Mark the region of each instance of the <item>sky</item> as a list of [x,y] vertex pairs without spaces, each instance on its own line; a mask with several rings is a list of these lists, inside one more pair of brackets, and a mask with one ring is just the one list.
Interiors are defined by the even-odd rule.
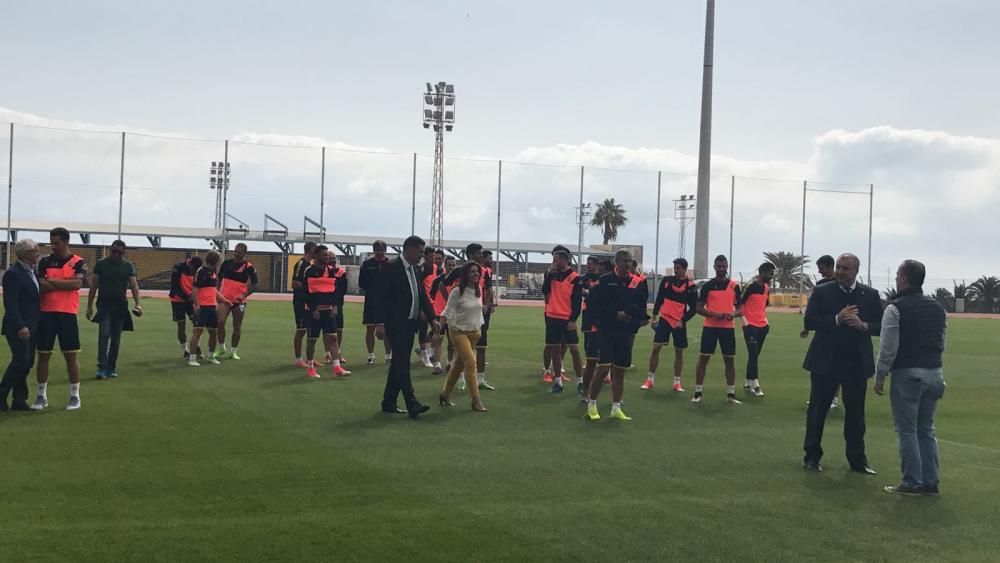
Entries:
[[[584,164],[584,200],[619,199],[632,217],[620,240],[644,245],[652,263],[656,218],[656,172],[614,172],[597,169],[663,170],[659,264],[663,267],[677,252],[678,228],[670,202],[695,186],[705,2],[432,1],[422,2],[0,2],[0,121],[17,123],[13,208],[16,218],[115,222],[121,138],[30,128],[26,125],[139,132],[170,137],[238,140],[299,147],[279,148],[233,143],[233,214],[258,227],[269,212],[292,226],[318,213],[319,148],[327,145],[327,229],[344,234],[409,235],[412,152],[432,153],[433,137],[420,126],[422,84],[444,80],[457,85],[457,126],[446,145],[446,238],[496,238],[496,160],[504,159],[501,223],[503,240],[576,242],[573,206],[579,201],[579,166]],[[1000,272],[995,238],[988,234],[1000,201],[1000,73],[995,72],[1000,4],[970,0],[953,3],[919,0],[816,2],[761,0],[717,3],[710,253],[728,252],[731,175],[784,181],[735,180],[733,264],[736,270],[750,272],[766,250],[798,251],[802,224],[802,179],[813,187],[864,192],[874,183],[872,276],[878,288],[903,257],[924,260],[935,285]],[[129,136],[126,153],[126,224],[210,226],[212,194],[205,189],[208,161],[222,158],[219,144]],[[806,253],[812,256],[852,251],[867,260],[868,195],[807,192]],[[417,233],[428,230],[431,159],[418,159]],[[75,197],[40,207],[34,198],[68,193]],[[600,242],[597,230],[587,231],[586,242]]]

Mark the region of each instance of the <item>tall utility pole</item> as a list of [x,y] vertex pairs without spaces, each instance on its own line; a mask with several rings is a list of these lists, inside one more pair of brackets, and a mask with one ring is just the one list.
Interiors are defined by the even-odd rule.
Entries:
[[230,164],[226,161],[212,161],[210,171],[210,189],[216,190],[216,200],[214,226],[215,229],[223,229],[223,208],[224,192],[229,189],[230,181]]
[[578,273],[582,274],[585,262],[583,259],[583,254],[584,232],[586,227],[589,223],[589,219],[592,215],[591,204],[581,202],[579,207],[574,208],[577,210],[578,232],[578,247],[577,251],[578,259]]
[[690,212],[697,212],[694,195],[682,195],[679,199],[673,200],[675,212],[675,218],[679,223],[679,232],[677,257],[684,258],[686,251],[686,230],[691,222]]
[[423,125],[425,129],[433,129],[435,137],[434,165],[433,170],[430,239],[428,243],[439,247],[443,240],[444,178],[444,132],[452,132],[455,119],[455,98],[454,85],[440,82],[434,85],[426,83],[427,90],[424,94]]
[[695,231],[695,246],[694,267],[696,276],[708,276],[708,259],[710,214],[711,142],[712,100],[714,45],[714,22],[715,4],[714,0],[707,0],[702,93],[697,197],[700,204],[697,209]]

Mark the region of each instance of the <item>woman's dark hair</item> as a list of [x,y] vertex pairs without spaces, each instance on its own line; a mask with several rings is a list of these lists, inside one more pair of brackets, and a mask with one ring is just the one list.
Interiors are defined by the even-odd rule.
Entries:
[[[482,270],[480,265],[473,262],[471,262],[462,268],[462,273],[460,279],[459,287],[460,295],[464,295],[465,290],[469,284],[469,276],[472,268],[475,268],[482,276]],[[474,287],[476,297],[481,297],[479,285],[477,282]]]

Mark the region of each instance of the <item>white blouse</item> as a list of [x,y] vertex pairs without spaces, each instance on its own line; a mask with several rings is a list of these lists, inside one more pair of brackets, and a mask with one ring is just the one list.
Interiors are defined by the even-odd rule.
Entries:
[[451,292],[442,316],[446,318],[450,329],[465,332],[479,331],[485,322],[483,314],[481,297],[477,297],[475,288],[466,288],[463,296],[459,287],[454,287]]

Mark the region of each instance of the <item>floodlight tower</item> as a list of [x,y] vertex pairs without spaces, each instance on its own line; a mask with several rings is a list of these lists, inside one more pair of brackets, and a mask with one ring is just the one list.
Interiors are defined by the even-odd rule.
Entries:
[[224,192],[228,191],[230,184],[230,164],[227,162],[221,162],[212,161],[210,171],[210,189],[216,190],[216,197],[215,220],[214,228],[221,229],[223,224],[223,202],[225,198]]
[[434,167],[433,172],[430,239],[428,243],[438,247],[442,244],[443,236],[444,165],[443,161],[444,145],[444,132],[452,132],[455,119],[455,98],[454,85],[440,82],[434,85],[428,82],[426,86],[427,90],[423,95],[424,100],[423,113],[423,128],[428,129],[433,129],[435,136]]
[[689,216],[689,211],[696,211],[695,195],[681,195],[680,199],[673,200],[675,208],[675,219],[679,221],[678,257],[684,258],[686,250],[686,230],[692,220]]

